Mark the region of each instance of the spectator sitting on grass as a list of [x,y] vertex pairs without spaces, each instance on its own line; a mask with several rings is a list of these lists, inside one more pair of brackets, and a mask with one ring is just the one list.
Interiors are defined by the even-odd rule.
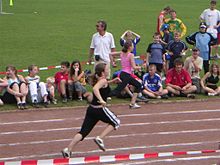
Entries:
[[154,64],[150,64],[149,67],[149,73],[146,73],[143,77],[143,86],[144,88],[142,92],[145,96],[146,95],[151,98],[167,98],[168,91],[167,89],[163,89],[162,82],[160,75],[156,73],[156,65]]
[[195,95],[193,94],[197,89],[195,85],[192,85],[192,81],[190,76],[188,72],[184,69],[183,68],[183,63],[182,59],[178,58],[174,60],[174,68],[170,69],[167,73],[165,82],[167,87],[166,88],[172,96],[176,95],[177,96],[183,96],[191,98],[195,98]]
[[[0,94],[3,93],[3,92],[6,88],[8,85],[7,81],[5,79],[1,79],[0,77]],[[0,106],[4,105],[3,101],[1,99],[1,94],[0,96]]]
[[19,109],[26,109],[26,97],[28,93],[28,88],[25,81],[24,77],[22,75],[18,75],[15,67],[11,65],[8,65],[6,68],[6,75],[5,79],[6,79],[8,84],[7,89],[3,95],[2,97],[2,101],[5,103],[7,103],[12,104],[17,103],[18,110]]
[[68,97],[72,98],[73,93],[76,92],[78,100],[81,101],[84,99],[82,98],[87,98],[91,101],[92,94],[86,90],[85,86],[86,84],[85,76],[85,72],[83,71],[79,60],[74,60],[71,64],[70,68],[68,84],[69,84],[69,90],[70,96]]
[[48,77],[46,80],[46,89],[48,93],[48,100],[54,104],[57,104],[57,99],[55,97],[55,89],[54,85],[55,81],[54,77]]
[[220,93],[220,87],[217,85],[219,81],[220,75],[219,65],[217,64],[212,64],[210,68],[210,71],[205,74],[201,80],[201,85],[206,94],[210,95],[208,96],[212,96],[219,95]]
[[28,72],[29,72],[28,76],[25,77],[26,82],[28,83],[29,91],[28,97],[32,102],[32,103],[35,108],[39,108],[39,103],[43,101],[44,106],[46,107],[48,106],[47,95],[48,97],[48,92],[47,92],[45,83],[40,81],[40,76],[38,75],[39,71],[39,68],[35,65],[31,64],[33,65],[28,66]]
[[200,93],[201,91],[200,78],[201,80],[200,75],[201,70],[202,72],[203,64],[203,59],[200,57],[199,56],[200,52],[198,48],[196,47],[195,46],[192,50],[192,56],[186,58],[185,62],[184,63],[184,69],[187,70],[190,75],[192,80],[192,84],[196,86],[197,88],[197,89],[196,93]]
[[69,68],[70,64],[68,61],[65,61],[61,62],[61,67],[60,71],[56,73],[54,77],[55,79],[55,85],[58,90],[58,92],[62,98],[62,102],[65,103],[67,102],[67,97],[69,96],[68,85]]

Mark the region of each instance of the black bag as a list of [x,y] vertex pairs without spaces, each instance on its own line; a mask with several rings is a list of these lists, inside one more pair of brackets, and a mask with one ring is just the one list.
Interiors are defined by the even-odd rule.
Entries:
[[95,60],[98,61],[100,60],[100,55],[95,55]]

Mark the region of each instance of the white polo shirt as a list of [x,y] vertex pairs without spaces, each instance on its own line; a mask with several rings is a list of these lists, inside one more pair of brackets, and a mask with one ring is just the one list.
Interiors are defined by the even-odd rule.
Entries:
[[105,33],[102,37],[98,32],[96,33],[92,36],[92,40],[91,43],[90,48],[93,48],[94,50],[94,55],[100,55],[101,59],[106,62],[110,62],[110,59],[109,54],[111,53],[111,49],[114,48],[115,48],[115,44],[114,39],[112,34],[108,32],[105,32]]
[[215,39],[216,37],[217,39],[217,29],[214,28],[214,26],[216,26],[218,22],[219,20],[220,22],[220,11],[216,9],[213,10],[209,9],[205,9],[200,16],[200,18],[204,20],[208,27],[207,32],[211,33]]

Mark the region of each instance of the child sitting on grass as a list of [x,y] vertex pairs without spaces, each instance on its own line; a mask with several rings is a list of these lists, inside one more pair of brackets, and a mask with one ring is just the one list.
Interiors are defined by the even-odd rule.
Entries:
[[142,92],[146,95],[151,98],[168,98],[167,93],[168,95],[168,91],[167,89],[163,89],[162,85],[162,81],[160,75],[156,73],[156,65],[154,64],[150,64],[149,67],[149,73],[146,73],[143,77],[143,86],[144,88]]
[[55,81],[54,77],[48,77],[46,80],[46,87],[48,94],[48,100],[54,104],[57,104],[57,99],[55,99],[55,89],[54,85]]
[[28,76],[25,77],[26,82],[28,83],[29,91],[29,98],[31,99],[32,103],[35,108],[39,108],[39,103],[43,101],[44,107],[46,107],[48,106],[48,102],[47,99],[48,93],[46,89],[46,86],[44,82],[40,82],[40,76],[38,76],[39,71],[38,66],[37,66],[33,64],[29,66],[28,67],[28,72],[29,72]]

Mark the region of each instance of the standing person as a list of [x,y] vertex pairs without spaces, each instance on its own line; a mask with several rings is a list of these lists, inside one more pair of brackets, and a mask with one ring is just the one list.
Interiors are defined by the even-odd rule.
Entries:
[[[8,85],[7,81],[5,79],[1,79],[0,77],[0,94],[2,94]],[[1,99],[1,95],[0,97],[0,106],[4,105],[4,103]]]
[[121,44],[122,48],[127,41],[131,41],[133,44],[133,49],[132,53],[134,54],[135,57],[137,55],[136,46],[139,42],[141,37],[140,36],[140,35],[130,30],[126,30],[128,31],[125,31],[122,35],[120,39],[120,46]]
[[111,72],[110,65],[111,61],[113,67],[116,67],[116,65],[114,61],[109,57],[110,52],[114,52],[115,50],[115,44],[114,39],[112,34],[106,31],[107,29],[107,24],[105,21],[101,20],[97,22],[96,27],[97,33],[95,33],[92,37],[89,54],[89,57],[88,62],[91,63],[93,55],[94,57],[95,64],[94,66],[95,68],[95,65],[101,62],[103,62],[107,64],[108,74],[107,78],[110,79]]
[[196,93],[200,93],[201,92],[200,79],[201,79],[200,76],[200,72],[202,71],[203,65],[203,59],[200,57],[199,56],[200,52],[198,48],[196,47],[195,46],[192,50],[192,56],[186,58],[185,62],[184,63],[184,69],[187,70],[190,75],[192,80],[192,84],[196,86],[197,88],[197,89]]
[[68,146],[69,147],[62,149],[62,154],[64,158],[70,158],[71,156],[71,152],[73,148],[76,144],[84,139],[91,131],[98,121],[101,121],[108,124],[101,134],[94,139],[95,142],[101,150],[106,151],[105,146],[103,140],[104,137],[114,130],[118,128],[120,124],[120,120],[106,107],[106,103],[108,95],[110,91],[109,83],[114,81],[118,79],[117,78],[113,80],[108,82],[106,78],[107,78],[108,72],[107,65],[104,63],[98,63],[95,68],[95,72],[92,78],[93,92],[93,98],[91,103],[87,109],[86,115],[80,131],[76,134],[71,142]]
[[172,36],[173,37],[174,37],[174,33],[177,32],[181,33],[180,34],[180,38],[182,38],[186,33],[187,29],[185,25],[181,20],[177,18],[176,12],[175,10],[171,10],[170,13],[170,15],[171,17],[165,20],[165,23],[169,25],[169,30]]
[[26,82],[28,83],[29,91],[29,97],[32,102],[32,103],[35,108],[39,108],[39,103],[43,101],[44,108],[48,106],[48,99],[47,101],[48,94],[45,83],[40,81],[40,76],[38,75],[39,71],[38,67],[36,65],[32,64],[33,65],[28,66],[28,72],[29,72],[28,76],[25,77]]
[[172,40],[172,36],[170,32],[169,31],[169,25],[167,24],[163,24],[160,30],[161,30],[162,36],[162,40],[161,41],[165,46]]
[[175,67],[169,70],[167,73],[165,82],[167,87],[166,88],[169,92],[172,95],[189,97],[190,98],[195,98],[195,95],[191,93],[193,93],[197,90],[195,85],[192,85],[192,81],[190,76],[188,72],[183,68],[183,63],[182,59],[179,58],[175,59],[174,64]]
[[152,64],[156,65],[156,69],[158,74],[161,75],[163,68],[164,65],[165,67],[165,55],[166,51],[164,46],[161,42],[161,37],[160,33],[156,32],[155,34],[154,32],[153,38],[153,42],[149,44],[147,50],[146,63],[150,65],[151,64]]
[[209,71],[210,57],[211,49],[211,45],[214,45],[216,41],[210,33],[206,32],[207,27],[206,24],[207,23],[201,22],[199,26],[199,31],[191,34],[188,36],[186,38],[187,43],[192,44],[190,45],[195,45],[200,51],[200,57],[204,58],[203,59],[203,63],[204,73],[207,73]]
[[167,15],[168,15],[171,10],[172,9],[168,6],[166,7],[160,12],[158,17],[157,20],[157,32],[160,33],[160,29],[164,23]]
[[67,98],[69,96],[68,85],[69,69],[70,63],[68,61],[65,61],[61,62],[61,67],[60,71],[56,73],[54,77],[55,79],[55,85],[58,90],[58,92],[62,98],[62,102],[65,103],[68,101]]
[[6,68],[6,77],[5,77],[7,81],[8,85],[7,90],[3,95],[2,97],[2,101],[5,103],[14,104],[12,103],[17,103],[18,110],[19,109],[26,109],[26,97],[28,93],[28,88],[25,81],[24,77],[22,75],[18,75],[17,73],[17,69],[13,66],[12,65],[8,65]]
[[[168,43],[172,40],[172,36],[170,32],[169,31],[169,25],[167,24],[163,24],[161,28],[161,30],[162,38],[161,43],[166,47]],[[166,74],[169,68],[169,63],[171,58],[170,54],[166,52],[165,55],[165,63],[164,70],[165,74]]]
[[132,108],[140,108],[140,107],[136,102],[137,97],[138,93],[141,93],[141,83],[133,77],[133,70],[140,70],[141,68],[140,66],[136,66],[134,59],[134,55],[130,52],[133,50],[133,45],[131,41],[129,41],[125,43],[123,48],[122,51],[118,52],[114,52],[110,53],[110,56],[120,55],[122,69],[119,78],[120,76],[120,78],[122,82],[112,91],[111,95],[115,96],[119,95],[121,91],[125,89],[125,88],[128,84],[131,85],[135,87],[135,90],[131,99],[131,101],[129,107]]
[[212,64],[210,68],[210,71],[205,74],[201,80],[201,85],[203,89],[209,96],[213,96],[218,95],[220,94],[220,86],[218,86],[218,85],[220,78],[220,74],[219,65],[217,64]]
[[[215,0],[211,0],[210,3],[210,8],[206,9],[201,13],[200,17],[201,21],[206,23],[207,27],[207,32],[209,32],[217,41],[217,33],[218,33],[217,29],[220,25],[220,11],[216,9],[217,1]],[[215,52],[216,54],[212,57],[215,58],[220,58],[218,55],[218,46],[216,45],[212,47],[214,48],[216,52]]]
[[182,56],[184,56],[188,48],[186,44],[180,39],[180,32],[175,32],[174,35],[174,40],[172,40],[168,43],[167,47],[168,53],[170,56],[169,69],[173,68],[174,66],[174,60],[178,58],[182,58]]

